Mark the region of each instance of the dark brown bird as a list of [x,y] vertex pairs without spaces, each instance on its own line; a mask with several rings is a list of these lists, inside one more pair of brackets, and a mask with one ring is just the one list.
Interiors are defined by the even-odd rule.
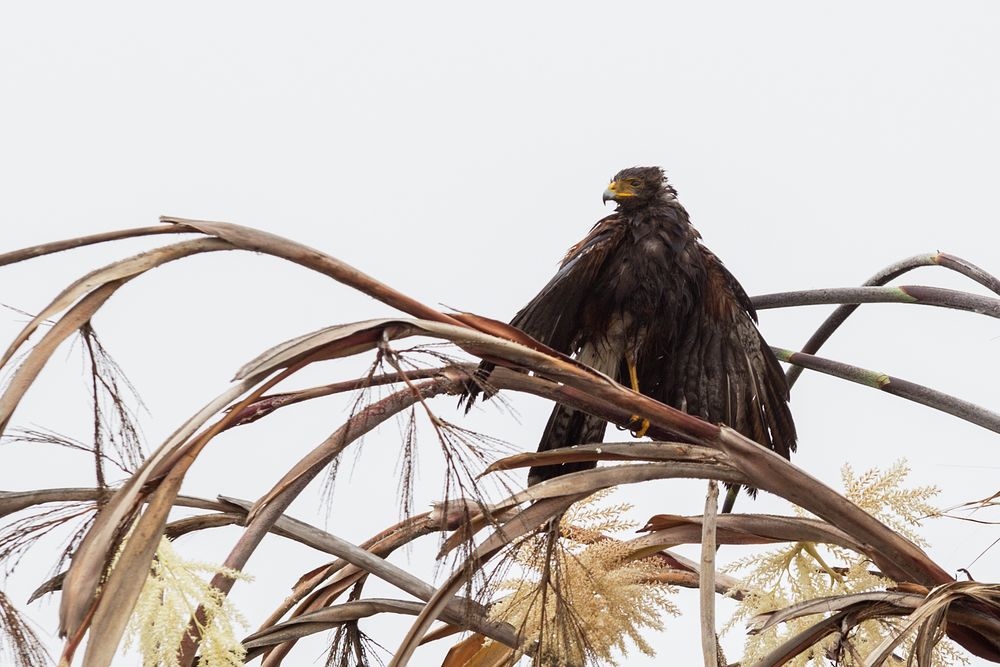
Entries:
[[[725,424],[787,458],[796,447],[796,432],[788,406],[788,390],[782,368],[756,328],[756,313],[745,291],[717,257],[705,246],[660,167],[633,167],[616,174],[602,197],[617,203],[616,212],[598,222],[584,239],[569,249],[553,279],[512,319],[511,324],[556,350],[561,351],[655,399],[713,423]],[[554,408],[537,449],[541,451],[604,440],[605,420],[560,404]],[[593,466],[593,462],[534,467],[529,473],[529,484]],[[649,423],[638,419],[634,435],[643,436]],[[731,508],[736,493],[731,489],[724,512]]]

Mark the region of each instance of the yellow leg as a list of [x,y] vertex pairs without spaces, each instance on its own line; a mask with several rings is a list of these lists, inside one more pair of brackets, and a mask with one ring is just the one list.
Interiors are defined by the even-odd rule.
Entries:
[[[637,428],[631,429],[632,436],[639,438],[645,436],[650,426],[650,422],[646,419],[642,418],[638,415],[633,415],[631,419],[633,423],[639,422]],[[637,374],[637,367],[631,355],[627,355],[626,359],[630,377],[632,391],[639,392],[639,386]]]

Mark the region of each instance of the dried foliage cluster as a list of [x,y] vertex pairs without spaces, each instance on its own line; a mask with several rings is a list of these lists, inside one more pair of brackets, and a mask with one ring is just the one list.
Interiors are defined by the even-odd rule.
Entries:
[[[93,487],[0,491],[0,557],[6,574],[15,574],[19,557],[43,535],[57,529],[69,537],[54,572],[32,597],[59,594],[61,665],[110,666],[128,632],[149,665],[228,665],[260,658],[269,667],[282,664],[303,637],[332,630],[328,665],[367,665],[378,659],[360,625],[374,614],[402,614],[416,617],[389,657],[390,667],[408,664],[422,643],[468,632],[447,655],[442,667],[506,665],[522,660],[544,665],[614,664],[629,649],[650,652],[649,639],[676,610],[668,595],[674,586],[701,588],[702,644],[706,665],[724,665],[715,634],[714,595],[728,595],[742,601],[735,627],[747,622],[751,633],[741,665],[826,664],[953,664],[967,652],[1000,663],[1000,585],[955,580],[920,548],[919,522],[932,513],[930,488],[906,489],[906,466],[856,475],[846,467],[844,494],[826,487],[790,463],[725,427],[712,425],[639,395],[504,324],[466,313],[441,313],[317,250],[268,233],[224,223],[165,218],[163,224],[61,241],[0,255],[0,266],[87,245],[130,238],[182,234],[192,237],[98,268],[65,288],[27,324],[0,359],[6,382],[0,398],[0,427],[6,439],[86,450],[94,459]],[[336,325],[276,345],[240,369],[233,383],[147,455],[141,450],[130,388],[93,331],[92,319],[115,292],[153,268],[191,255],[238,249],[272,255],[324,274],[407,314],[399,317]],[[800,351],[776,350],[791,366],[790,384],[805,367],[912,400],[1000,433],[1000,414],[896,377],[813,356],[860,303],[893,302],[950,308],[1000,318],[1000,298],[924,286],[885,287],[886,283],[919,266],[943,266],[1000,294],[1000,280],[964,260],[939,253],[910,258],[878,272],[865,286],[768,295],[754,299],[758,309],[825,303],[841,304]],[[187,470],[219,433],[253,423],[289,405],[376,386],[390,388],[376,400],[362,393],[344,424],[292,466],[257,501],[180,495]],[[433,414],[433,399],[465,392],[478,358],[498,364],[489,389],[537,394],[626,426],[636,413],[649,419],[652,442],[601,443],[552,452],[504,455],[498,441],[466,430]],[[366,433],[400,414],[404,419],[400,503],[408,518],[358,545],[283,514],[291,502]],[[607,489],[671,478],[697,478],[753,486],[792,502],[789,515],[716,514],[711,491],[704,516],[656,515],[636,534],[624,535],[626,506],[599,504]],[[59,346],[77,333],[88,360],[94,429],[83,442],[43,430],[8,429],[19,403]],[[303,576],[253,633],[236,642],[227,596],[248,559],[269,532],[333,557]],[[413,516],[410,502],[416,413],[428,416],[449,470],[443,502],[431,512]],[[187,533],[235,524],[243,526],[240,537],[218,567],[184,563],[169,541]],[[398,548],[431,534],[439,536],[452,571],[436,587],[385,559]],[[366,354],[376,358],[367,376],[294,391],[278,391],[276,386],[317,361]],[[0,644],[14,665],[42,665],[45,651],[10,599],[0,593]],[[518,490],[499,476],[502,471],[574,460],[602,460],[606,465]],[[714,568],[715,545],[781,545],[736,562],[742,581]],[[369,597],[364,586],[373,575],[399,588],[407,599]],[[692,563],[669,549],[686,544],[702,544],[702,561]],[[452,348],[402,346],[409,337],[432,338]]]
[[[489,597],[497,601],[490,607],[490,617],[520,629],[528,650],[544,663],[553,665],[618,664],[616,656],[627,654],[629,640],[642,653],[654,655],[653,649],[643,637],[646,632],[663,630],[663,614],[674,615],[680,613],[668,597],[673,588],[655,578],[663,565],[655,558],[635,558],[629,544],[608,535],[636,527],[626,516],[630,504],[602,506],[597,503],[609,493],[601,490],[572,506],[559,521],[558,528],[534,534],[513,546],[509,554],[518,572],[500,583]],[[516,652],[509,650],[503,653],[513,656]]]
[[[742,575],[743,600],[727,627],[739,627],[745,621],[749,630],[743,660],[753,665],[797,634],[807,631],[815,622],[814,615],[827,610],[814,601],[893,589],[895,583],[873,570],[871,561],[862,553],[838,545],[797,542],[784,547],[741,558],[727,567],[725,571]],[[845,497],[918,545],[928,546],[917,531],[923,520],[940,514],[928,501],[939,492],[932,486],[908,488],[904,485],[909,469],[902,459],[885,472],[873,469],[857,476],[848,464],[842,468]],[[810,663],[820,666],[829,664],[860,665],[887,637],[900,635],[900,623],[891,618],[879,618],[858,623],[848,635],[832,634],[801,653],[787,664],[802,667]],[[965,663],[963,656],[947,641],[936,647],[931,663],[937,667]],[[796,615],[784,614],[779,624],[774,610],[793,610]],[[793,507],[792,511],[801,516],[803,511]]]

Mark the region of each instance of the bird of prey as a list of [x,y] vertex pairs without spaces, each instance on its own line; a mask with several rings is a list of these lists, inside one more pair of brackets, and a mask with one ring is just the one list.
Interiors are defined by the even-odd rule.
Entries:
[[[603,194],[603,200],[617,202],[615,213],[600,220],[581,241],[570,248],[555,275],[510,323],[543,343],[659,401],[713,423],[723,423],[787,458],[796,445],[795,427],[787,405],[788,391],[783,370],[756,328],[756,311],[744,290],[715,254],[705,247],[660,167],[631,167],[617,173]],[[551,413],[537,451],[603,441],[606,421],[558,403]],[[594,463],[572,463],[531,468],[529,484],[578,470],[594,467]],[[641,438],[649,422],[636,417],[633,434]],[[730,510],[736,494],[732,489],[726,504]]]

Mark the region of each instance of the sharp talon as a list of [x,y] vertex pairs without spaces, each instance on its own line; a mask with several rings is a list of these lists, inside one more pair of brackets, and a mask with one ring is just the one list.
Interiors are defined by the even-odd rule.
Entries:
[[632,424],[630,424],[629,429],[633,437],[639,438],[644,437],[650,428],[650,424],[649,420],[642,418],[637,415],[631,417]]

